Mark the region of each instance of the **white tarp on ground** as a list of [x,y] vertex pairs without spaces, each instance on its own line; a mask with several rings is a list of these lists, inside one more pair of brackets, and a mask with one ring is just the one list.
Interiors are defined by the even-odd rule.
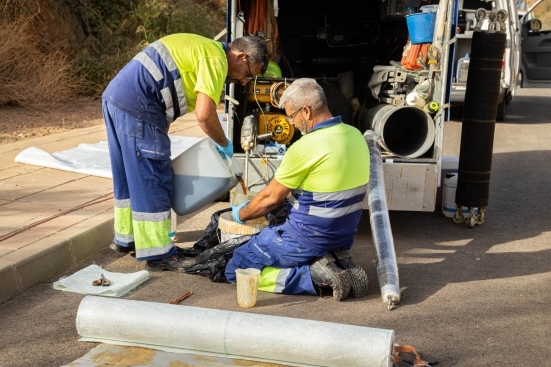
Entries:
[[252,367],[284,367],[284,365],[269,364],[262,362],[257,363],[241,359],[225,358],[210,356],[201,356],[190,354],[168,352],[140,347],[124,346],[108,344],[99,344],[82,357],[62,367],[105,367],[109,366],[116,367],[136,366],[145,367],[222,367],[228,366],[241,367],[245,366]]
[[[127,274],[110,272],[96,265],[91,265],[71,275],[53,283],[53,289],[78,293],[114,297],[120,297],[144,282],[149,279],[149,272],[145,270]],[[95,280],[100,279],[102,273],[105,279],[109,280],[110,286],[95,286],[91,284]]]
[[[81,144],[75,148],[51,154],[37,147],[29,147],[18,154],[15,158],[15,162],[85,174],[107,178],[112,178],[108,147],[106,140],[95,144]],[[171,158],[174,158],[203,138],[176,136],[169,135],[171,142]]]
[[286,365],[305,366],[389,367],[393,365],[391,357],[394,340],[394,332],[389,330],[243,312],[238,312],[129,300],[87,296],[81,301],[76,320],[77,330],[83,341],[101,342],[111,344],[139,346],[165,351],[262,361]]

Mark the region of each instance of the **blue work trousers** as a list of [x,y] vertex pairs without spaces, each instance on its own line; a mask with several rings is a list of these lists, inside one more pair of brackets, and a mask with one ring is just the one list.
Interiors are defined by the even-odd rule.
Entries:
[[[309,264],[314,258],[325,255],[326,251],[314,250],[301,245],[279,226],[274,226],[266,228],[234,251],[233,256],[226,266],[225,273],[227,279],[231,284],[236,282],[235,269],[255,268],[262,271],[259,282],[259,289],[276,293],[293,294],[316,294],[310,274]],[[266,272],[267,268],[278,271],[274,276],[273,271]]]
[[122,246],[136,246],[136,260],[149,260],[167,257],[176,253],[176,249],[169,235],[170,228],[171,201],[173,189],[173,172],[170,157],[170,139],[166,131],[130,115],[103,100],[103,115],[105,120],[113,180],[115,203],[115,237],[114,242]]

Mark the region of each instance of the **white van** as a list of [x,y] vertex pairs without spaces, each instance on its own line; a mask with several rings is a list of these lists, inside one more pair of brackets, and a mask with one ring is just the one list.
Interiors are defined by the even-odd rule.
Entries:
[[533,3],[532,7],[527,10],[520,20],[522,43],[522,54],[520,66],[521,83],[521,87],[540,88],[551,88],[551,0],[539,0],[531,3]]
[[[457,26],[455,35],[456,39],[456,47],[455,51],[453,79],[451,91],[450,102],[454,105],[461,105],[464,103],[466,87],[466,78],[465,73],[459,77],[458,70],[461,70],[461,66],[466,67],[462,61],[465,60],[465,56],[470,53],[473,31],[477,22],[475,15],[477,9],[482,8],[488,11],[497,11],[502,9],[508,12],[508,18],[506,24],[506,47],[503,60],[503,66],[500,91],[496,119],[498,121],[504,121],[506,117],[506,110],[507,106],[512,100],[515,94],[519,72],[521,41],[519,29],[519,21],[517,13],[517,7],[514,0],[496,0],[492,1],[478,0],[459,0],[459,6]],[[488,29],[487,19],[482,26],[482,29]]]

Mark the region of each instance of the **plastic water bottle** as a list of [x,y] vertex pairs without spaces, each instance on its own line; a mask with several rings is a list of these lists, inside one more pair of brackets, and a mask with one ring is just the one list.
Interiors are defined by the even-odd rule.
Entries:
[[470,63],[470,57],[469,53],[466,53],[465,56],[459,59],[457,65],[456,79],[457,83],[467,83],[469,65]]
[[426,105],[426,101],[420,96],[416,90],[415,90],[411,92],[406,96],[406,103],[407,105],[422,108]]

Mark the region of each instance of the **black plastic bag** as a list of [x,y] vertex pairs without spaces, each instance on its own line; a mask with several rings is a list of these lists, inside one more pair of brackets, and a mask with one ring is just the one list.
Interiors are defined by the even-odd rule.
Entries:
[[219,218],[222,213],[228,212],[232,210],[231,208],[227,208],[216,212],[211,215],[211,221],[206,228],[203,237],[194,244],[192,248],[187,249],[181,249],[181,254],[187,257],[194,257],[198,255],[208,249],[219,244],[220,232],[218,228]]
[[[220,231],[218,228],[219,218],[222,213],[229,212],[233,209],[228,208],[216,212],[211,215],[211,221],[206,228],[203,237],[194,244],[192,248],[180,249],[181,254],[187,257],[195,257],[197,256],[206,250],[218,245],[221,236]],[[286,200],[265,216],[269,222],[269,226],[283,224],[286,220],[288,213],[288,201]]]
[[[225,272],[225,268],[227,264],[232,258],[234,250],[249,240],[253,236],[244,236],[236,238],[220,243],[221,234],[218,228],[219,218],[222,213],[231,211],[231,208],[216,211],[211,217],[211,221],[205,230],[205,233],[201,239],[194,244],[192,248],[179,250],[182,255],[192,259],[185,259],[185,265],[184,272],[208,276],[211,281],[216,282],[226,282]],[[270,226],[285,223],[288,213],[288,201],[286,200],[275,209],[265,216],[268,221]]]
[[204,251],[191,259],[186,259],[184,263],[184,272],[208,276],[211,281],[216,282],[227,282],[225,274],[225,268],[227,264],[232,258],[234,250],[241,246],[252,238],[252,236],[247,235],[228,240]]

